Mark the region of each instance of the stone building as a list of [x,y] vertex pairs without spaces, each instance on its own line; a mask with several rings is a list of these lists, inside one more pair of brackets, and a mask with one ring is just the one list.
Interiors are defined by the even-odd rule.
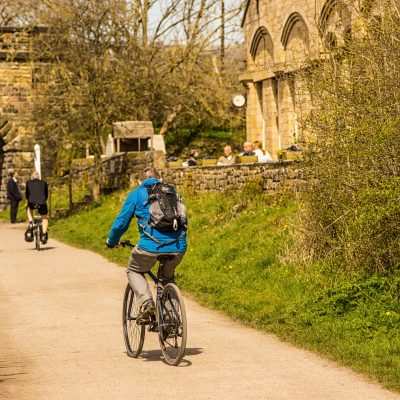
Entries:
[[35,76],[37,65],[31,61],[32,47],[32,38],[45,30],[41,28],[28,29],[8,27],[0,27],[0,210],[7,205],[6,194],[7,172],[9,168],[16,168],[20,173],[22,186],[34,168],[33,152],[34,138],[34,124],[32,118],[32,110],[34,91]]
[[242,23],[245,39],[247,70],[240,78],[247,90],[247,138],[251,141],[259,140],[275,159],[277,150],[284,149],[291,145],[307,139],[300,122],[310,109],[310,98],[305,87],[295,76],[295,72],[303,68],[307,62],[323,57],[327,46],[342,46],[350,36],[352,24],[357,15],[371,1],[362,0],[247,0]]

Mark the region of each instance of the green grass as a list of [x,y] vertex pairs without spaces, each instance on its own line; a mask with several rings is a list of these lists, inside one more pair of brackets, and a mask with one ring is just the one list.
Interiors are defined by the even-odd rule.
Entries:
[[[69,199],[68,186],[66,184],[56,187],[49,187],[49,198],[47,202],[48,207],[51,208],[51,212],[53,216],[57,213],[57,210],[69,210]],[[73,202],[80,202],[84,200],[85,196],[91,195],[87,185],[80,184],[82,185],[73,184]],[[27,204],[26,200],[24,200],[19,203],[19,205],[17,217],[17,221],[21,221],[26,222],[27,220],[26,210]],[[0,211],[0,220],[10,221],[10,210],[8,206],[5,210]]]
[[[293,201],[271,201],[252,187],[241,193],[213,194],[188,196],[185,201],[189,211],[190,224],[189,233],[189,249],[182,263],[177,270],[177,280],[180,286],[201,304],[221,311],[233,318],[263,331],[275,333],[284,340],[317,352],[361,372],[391,389],[400,391],[400,274],[388,276],[361,275],[350,277],[345,275],[339,266],[327,262],[306,266],[298,266],[281,262],[280,255],[289,249],[292,241],[289,227],[296,220],[297,204]],[[106,250],[105,243],[110,228],[125,199],[126,193],[119,192],[103,198],[101,205],[89,207],[84,211],[52,224],[50,235],[71,244],[96,251],[116,263],[125,266],[129,255],[129,249]],[[134,222],[125,236],[135,242],[138,238]]]
[[[17,217],[17,221],[27,221],[26,210],[26,201],[21,201],[19,204],[18,212]],[[6,220],[8,223],[10,220],[10,208],[8,207],[4,210],[0,211],[0,220]]]

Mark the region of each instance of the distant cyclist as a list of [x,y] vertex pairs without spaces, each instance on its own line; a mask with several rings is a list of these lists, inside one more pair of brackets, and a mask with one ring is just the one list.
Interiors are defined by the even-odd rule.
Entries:
[[28,204],[27,209],[27,214],[29,222],[29,227],[32,228],[33,224],[33,215],[32,211],[36,209],[41,216],[42,220],[43,235],[41,239],[43,244],[47,243],[48,237],[48,215],[47,217],[48,211],[47,205],[48,193],[48,183],[44,180],[40,179],[39,173],[35,171],[31,175],[31,179],[26,184],[26,188],[25,193]]
[[107,247],[114,247],[129,227],[131,220],[136,216],[141,239],[132,251],[127,270],[128,280],[141,306],[139,315],[141,319],[147,319],[155,312],[155,306],[149,286],[144,274],[152,269],[156,262],[160,261],[159,277],[164,285],[174,281],[174,271],[183,258],[187,247],[186,236],[186,225],[178,224],[174,228],[158,229],[151,225],[150,201],[151,199],[149,194],[153,188],[163,186],[160,180],[159,172],[154,167],[147,167],[140,174],[140,186],[128,195],[119,215],[115,220],[107,240]]

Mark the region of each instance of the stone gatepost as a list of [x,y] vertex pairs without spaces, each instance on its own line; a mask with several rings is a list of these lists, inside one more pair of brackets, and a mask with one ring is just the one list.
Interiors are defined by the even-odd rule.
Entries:
[[45,28],[32,28],[28,29],[8,27],[0,27],[0,209],[4,209],[7,204],[6,194],[7,172],[9,168],[14,168],[19,171],[22,189],[34,167],[33,155],[34,135],[34,126],[32,118],[33,86],[35,66],[31,59],[32,49],[32,39],[34,35],[45,31]]

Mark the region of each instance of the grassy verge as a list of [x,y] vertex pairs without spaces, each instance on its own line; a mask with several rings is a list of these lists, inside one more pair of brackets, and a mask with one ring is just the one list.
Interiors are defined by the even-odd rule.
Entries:
[[[27,221],[26,212],[26,201],[21,201],[19,204],[18,212],[17,217],[17,221]],[[0,211],[0,218],[1,220],[10,221],[10,210],[9,206],[4,210]]]
[[[50,186],[49,200],[48,198],[47,203],[50,213],[50,208],[53,215],[57,214],[57,210],[69,210],[69,198],[68,187],[65,183],[64,185],[54,186],[55,187]],[[73,203],[81,202],[84,198],[90,194],[88,187],[84,185],[79,185],[79,186],[75,184],[73,187]],[[27,202],[24,198],[19,204],[18,212],[17,217],[17,221],[25,222],[28,220],[26,213]],[[9,206],[4,210],[0,211],[0,220],[10,221],[10,210]]]
[[[291,201],[272,202],[252,189],[241,193],[204,195],[186,199],[190,217],[189,250],[183,262],[176,271],[179,285],[203,305],[220,310],[230,316],[258,329],[277,334],[282,339],[323,354],[368,376],[392,389],[400,391],[400,274],[383,277],[368,275],[346,277],[337,266],[325,263],[311,265],[306,268],[282,263],[279,255],[290,247],[291,241],[288,226],[294,222],[298,205]],[[113,221],[121,206],[126,194],[121,192],[105,197],[100,206],[93,206],[80,213],[56,222],[51,228],[51,235],[76,246],[87,248],[100,253],[109,259],[121,265],[125,266],[130,252],[126,249],[107,250],[104,244]],[[133,241],[137,240],[135,224],[126,235]]]

